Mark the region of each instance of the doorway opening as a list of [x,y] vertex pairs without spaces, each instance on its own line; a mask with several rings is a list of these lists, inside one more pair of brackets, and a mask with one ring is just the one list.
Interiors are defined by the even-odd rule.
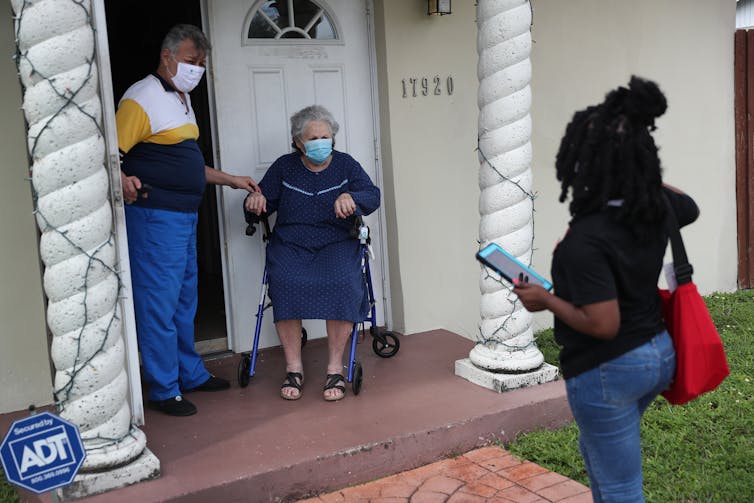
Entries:
[[[116,0],[104,0],[105,4],[114,98],[116,104],[129,86],[154,71],[158,67],[160,47],[165,34],[174,24],[187,23],[203,28],[200,0],[134,0],[127,2]],[[195,342],[198,352],[204,355],[226,351],[228,347],[219,225],[216,189],[212,186],[207,186],[199,211],[197,234],[198,288],[199,297],[195,325]],[[207,78],[190,94],[199,130],[199,146],[208,165],[212,165],[213,159],[212,136]]]

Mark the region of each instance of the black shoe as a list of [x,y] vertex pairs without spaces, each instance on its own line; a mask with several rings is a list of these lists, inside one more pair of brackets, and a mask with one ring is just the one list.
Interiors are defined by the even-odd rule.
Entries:
[[179,395],[178,396],[168,399],[160,401],[153,401],[151,400],[148,402],[150,407],[172,416],[188,416],[196,414],[197,410],[196,406],[188,400]]
[[203,384],[185,391],[186,392],[203,391],[208,392],[212,392],[224,390],[230,388],[230,382],[221,378],[211,375]]

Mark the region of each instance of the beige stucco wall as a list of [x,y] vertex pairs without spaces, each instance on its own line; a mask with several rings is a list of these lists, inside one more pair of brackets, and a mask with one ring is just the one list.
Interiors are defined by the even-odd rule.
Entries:
[[[656,80],[669,98],[669,110],[658,122],[657,138],[666,180],[693,195],[703,211],[699,221],[683,232],[691,260],[696,269],[695,279],[704,293],[736,289],[736,230],[734,190],[733,51],[735,0],[533,0],[533,123],[535,208],[535,267],[549,277],[551,251],[569,222],[567,205],[558,203],[559,186],[554,175],[554,156],[565,126],[575,110],[602,99],[607,90],[627,82],[632,73]],[[476,31],[474,2],[454,2],[452,16],[426,17],[424,1],[375,0],[384,184],[389,243],[391,288],[395,329],[409,333],[441,327],[472,338],[477,334],[478,308],[478,269],[472,255],[477,250],[478,202],[476,143]],[[453,74],[456,86],[454,96],[402,98],[402,78]],[[551,324],[550,314],[536,317],[537,328]]]
[[[703,293],[735,290],[737,269],[733,84],[733,36],[735,28],[735,0],[568,0],[534,0],[533,53],[534,185],[540,196],[535,203],[536,267],[549,275],[551,251],[567,227],[568,205],[558,203],[559,186],[554,173],[554,158],[566,125],[575,110],[600,101],[610,89],[627,83],[632,73],[657,81],[666,95],[669,105],[666,114],[658,120],[655,135],[664,169],[664,180],[684,190],[694,197],[702,210],[699,220],[684,230],[683,234],[690,261],[695,267],[695,280]],[[551,316],[537,318],[538,322],[550,323]]]
[[0,117],[4,118],[0,140],[0,237],[0,344],[0,413],[24,409],[30,404],[43,405],[52,402],[52,388],[48,355],[39,257],[28,170],[23,117],[21,111],[21,93],[14,62],[10,57],[13,52],[13,27],[10,15],[10,7],[0,10],[0,44],[6,57],[0,58]]
[[[380,84],[381,128],[385,205],[388,224],[388,239],[394,328],[400,332],[413,333],[438,328],[445,328],[471,338],[477,333],[479,288],[478,281],[479,269],[474,259],[477,250],[478,196],[476,145],[477,124],[476,30],[474,1],[454,1],[452,16],[426,16],[426,2],[413,0],[375,0],[375,17]],[[414,98],[408,79],[427,77],[430,82],[430,95],[422,96],[420,85]],[[442,95],[434,95],[432,84],[435,75],[441,77]],[[454,84],[453,94],[449,96],[445,89],[447,76],[452,76]],[[409,97],[403,98],[402,79],[407,81]]]

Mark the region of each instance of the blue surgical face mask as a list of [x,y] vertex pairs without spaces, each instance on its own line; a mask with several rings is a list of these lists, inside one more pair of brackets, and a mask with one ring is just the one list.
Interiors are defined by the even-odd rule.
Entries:
[[323,138],[309,141],[304,143],[306,157],[316,165],[323,164],[332,152],[332,138]]

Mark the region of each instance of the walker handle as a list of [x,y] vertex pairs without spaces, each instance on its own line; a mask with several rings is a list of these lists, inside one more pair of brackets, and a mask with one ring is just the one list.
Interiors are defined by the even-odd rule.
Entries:
[[245,230],[245,234],[248,236],[253,236],[256,231],[256,225],[261,222],[264,227],[264,232],[262,237],[263,241],[267,241],[271,235],[271,231],[269,223],[268,215],[266,212],[259,215],[256,215],[248,211],[244,211],[246,223],[248,224]]
[[361,215],[356,215],[354,218],[354,222],[350,232],[351,237],[359,240],[364,244],[369,244],[371,240],[370,235],[369,227],[365,224]]

